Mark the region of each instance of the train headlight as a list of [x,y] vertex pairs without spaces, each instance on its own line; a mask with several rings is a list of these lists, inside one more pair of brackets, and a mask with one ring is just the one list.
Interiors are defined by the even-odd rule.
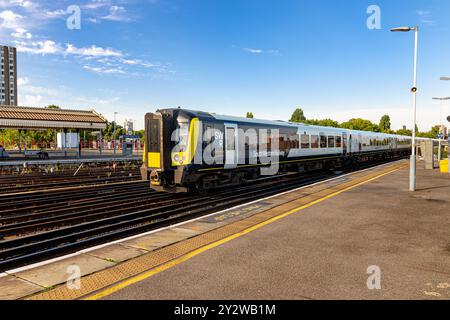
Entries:
[[175,154],[174,156],[174,160],[175,162],[179,162],[180,161],[180,157],[179,154]]

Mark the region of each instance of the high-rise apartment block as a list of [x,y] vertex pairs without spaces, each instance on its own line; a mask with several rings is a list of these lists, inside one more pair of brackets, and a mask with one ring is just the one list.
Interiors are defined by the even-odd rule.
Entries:
[[16,48],[7,46],[0,46],[1,58],[1,64],[0,62],[1,69],[0,84],[1,82],[0,101],[0,106],[4,105],[13,106],[17,106],[18,102],[17,77],[17,57]]

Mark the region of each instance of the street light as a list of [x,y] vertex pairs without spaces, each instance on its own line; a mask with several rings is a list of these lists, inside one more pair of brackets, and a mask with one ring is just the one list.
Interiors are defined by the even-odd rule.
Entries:
[[415,130],[416,126],[416,105],[417,83],[417,69],[418,47],[418,37],[419,27],[417,26],[415,27],[400,27],[391,29],[392,32],[405,32],[414,31],[415,33],[414,61],[414,71],[413,86],[411,90],[413,95],[413,114],[412,145],[412,149],[410,161],[410,180],[409,191],[416,191],[416,134]]
[[118,112],[114,112],[114,116],[113,133],[114,149],[114,154],[116,154],[116,116]]

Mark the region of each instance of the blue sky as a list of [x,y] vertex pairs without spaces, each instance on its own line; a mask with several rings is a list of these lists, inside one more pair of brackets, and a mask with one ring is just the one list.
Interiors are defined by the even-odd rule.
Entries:
[[[377,122],[384,113],[390,114],[394,128],[410,124],[411,94],[413,55],[413,33],[389,33],[389,27],[403,25],[420,25],[418,123],[421,131],[439,123],[440,105],[430,100],[434,96],[450,96],[450,82],[439,81],[440,76],[450,75],[450,2],[445,0],[372,1],[358,0],[307,0],[287,1],[249,0],[96,0],[75,1],[0,0],[0,36],[4,44],[18,47],[19,105],[43,106],[53,103],[69,108],[95,109],[111,119],[114,111],[118,112],[118,122],[127,118],[136,120],[137,126],[142,127],[144,114],[159,108],[180,106],[230,115],[245,115],[245,111],[252,111],[256,117],[268,119],[287,119],[297,106],[302,106],[308,118],[331,118],[341,121],[354,117],[362,117]],[[369,16],[366,11],[369,5],[378,5],[381,11],[381,30],[368,30],[366,23]],[[79,6],[81,14],[81,29],[68,30],[66,22],[70,15],[66,10],[71,5]],[[444,106],[444,115],[450,114],[450,106]]]

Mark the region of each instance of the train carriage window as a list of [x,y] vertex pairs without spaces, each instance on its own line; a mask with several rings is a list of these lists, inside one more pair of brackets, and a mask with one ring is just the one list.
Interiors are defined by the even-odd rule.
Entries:
[[318,148],[319,146],[319,136],[317,135],[311,135],[311,148]]
[[327,148],[327,136],[323,135],[320,135],[320,148]]
[[342,138],[340,136],[336,136],[335,140],[336,142],[336,148],[341,148],[342,146]]
[[307,134],[302,134],[301,137],[301,148],[304,149],[308,149],[310,148],[310,144],[309,135]]
[[294,133],[290,135],[289,140],[290,145],[290,149],[297,149],[299,148],[299,144],[298,135],[295,133]]
[[233,128],[226,128],[226,150],[235,150],[235,129]]
[[282,151],[287,151],[289,149],[289,145],[288,141],[287,136],[286,134],[280,134],[279,137],[279,150]]
[[333,136],[328,136],[328,147],[330,148],[334,148],[335,146],[335,137]]

